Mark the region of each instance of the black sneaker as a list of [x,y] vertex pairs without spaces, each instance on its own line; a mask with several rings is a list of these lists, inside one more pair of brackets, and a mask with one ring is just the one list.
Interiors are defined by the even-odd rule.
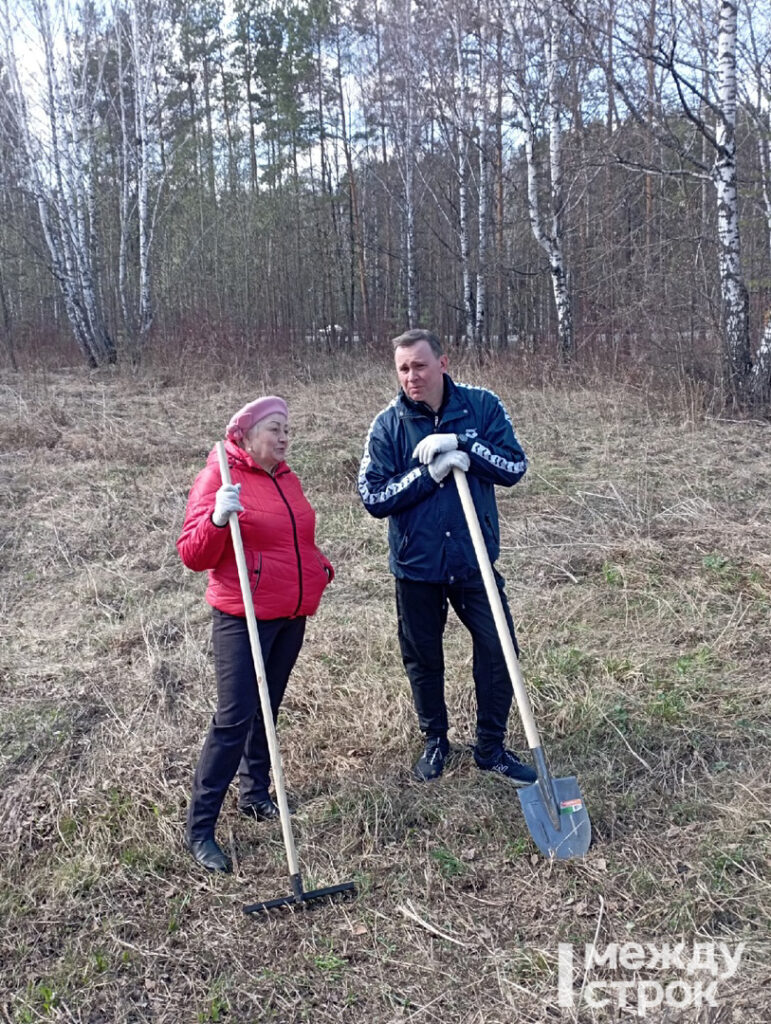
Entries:
[[510,779],[517,785],[528,785],[537,781],[537,773],[533,768],[520,762],[512,752],[502,748],[489,758],[480,757],[475,747],[474,758],[477,765],[481,770],[493,772]]
[[445,736],[429,736],[426,741],[425,751],[414,766],[414,774],[421,781],[429,781],[439,777],[442,773],[449,750],[449,744]]

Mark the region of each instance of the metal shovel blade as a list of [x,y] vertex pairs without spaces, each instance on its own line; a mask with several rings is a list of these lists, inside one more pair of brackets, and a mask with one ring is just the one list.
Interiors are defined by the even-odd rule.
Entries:
[[548,795],[542,792],[541,780],[517,791],[528,828],[539,850],[547,857],[564,860],[586,856],[591,840],[591,823],[576,776],[559,778],[547,777],[546,786],[551,782],[559,811],[559,827],[555,827],[547,810]]

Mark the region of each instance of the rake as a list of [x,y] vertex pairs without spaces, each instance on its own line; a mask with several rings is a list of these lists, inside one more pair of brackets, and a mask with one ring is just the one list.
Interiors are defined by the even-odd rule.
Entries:
[[[243,906],[243,911],[248,914],[261,912],[280,907],[301,907],[311,902],[345,893],[355,893],[354,882],[347,882],[323,888],[305,891],[303,885],[294,838],[291,826],[281,758],[266,679],[243,544],[237,512],[231,512],[229,522],[236,559],[262,713],[270,757],[290,878],[291,894],[266,901]],[[228,485],[232,484],[224,442],[220,441],[216,444],[222,483]]]

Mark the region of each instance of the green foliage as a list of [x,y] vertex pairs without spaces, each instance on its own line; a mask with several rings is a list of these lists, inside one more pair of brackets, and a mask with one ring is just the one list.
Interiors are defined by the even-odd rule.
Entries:
[[166,930],[169,935],[173,934],[179,930],[187,908],[190,902],[191,896],[189,892],[172,897],[170,901],[170,907],[167,920]]
[[77,835],[79,827],[76,819],[68,815],[64,815],[59,821],[59,833],[65,841],[71,840]]
[[339,956],[331,950],[327,952],[318,954],[314,957],[314,964],[319,971],[335,980],[339,979],[348,964],[347,959]]
[[674,667],[676,675],[686,679],[697,680],[702,679],[707,671],[715,667],[717,663],[714,653],[710,648],[705,646],[677,658]]
[[717,553],[713,553],[702,558],[702,564],[705,568],[714,572],[720,575],[726,575],[731,569],[732,565],[729,559]]
[[227,997],[221,994],[213,994],[209,1000],[205,1008],[199,1012],[197,1018],[200,1024],[219,1024],[229,1015],[230,1009],[230,1003]]
[[27,986],[27,997],[30,1007],[21,1009],[17,1012],[17,1019],[24,1022],[37,1020],[39,1015],[46,1017],[51,1016],[61,1003],[61,994],[55,982],[49,979],[44,979],[36,982],[29,982]]
[[99,974],[105,972],[109,966],[109,960],[107,954],[100,950],[95,950],[91,955],[94,971]]
[[626,732],[629,727],[630,710],[623,702],[617,702],[612,706],[608,712],[608,717],[622,732]]
[[724,847],[716,850],[708,856],[707,867],[712,887],[719,892],[733,891],[736,880],[743,877],[745,865],[750,866],[751,859],[748,851],[742,845],[729,848]]
[[552,969],[549,959],[543,952],[536,950],[515,950],[512,959],[509,970],[514,979],[518,982],[526,984],[551,975]]
[[681,691],[674,689],[658,689],[647,703],[647,712],[654,717],[670,724],[676,724],[682,721],[685,716],[686,706],[686,697]]
[[603,564],[602,570],[605,580],[610,586],[617,587],[623,586],[625,581],[622,569],[618,566],[607,562]]
[[465,874],[467,869],[464,863],[451,851],[444,847],[438,847],[430,851],[431,859],[436,862],[442,876],[447,879],[459,876]]
[[526,837],[520,836],[506,844],[505,852],[508,859],[515,860],[523,856],[528,852],[529,846],[529,842]]

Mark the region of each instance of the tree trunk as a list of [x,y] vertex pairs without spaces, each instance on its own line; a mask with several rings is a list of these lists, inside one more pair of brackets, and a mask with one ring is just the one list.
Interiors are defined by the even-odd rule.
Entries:
[[[355,173],[347,124],[342,76],[342,64],[339,45],[339,22],[336,26],[338,34],[336,38],[337,49],[336,81],[341,123],[341,131],[348,181],[351,228],[351,254],[357,268],[362,309],[362,334],[366,343],[370,343],[371,337],[370,315],[363,238]],[[354,326],[354,304],[352,295],[351,304],[351,320],[348,338],[352,337]]]
[[560,57],[559,47],[560,35],[564,28],[564,21],[557,11],[557,4],[552,4],[546,17],[544,38],[546,77],[546,117],[548,129],[549,171],[548,189],[551,209],[548,229],[541,208],[539,182],[539,163],[536,150],[536,129],[530,109],[533,97],[521,95],[520,104],[526,128],[525,144],[528,185],[528,206],[531,225],[535,239],[548,257],[557,317],[558,350],[562,358],[569,359],[573,349],[573,328],[572,307],[568,273],[566,267],[562,229],[563,210],[562,187],[562,142],[560,122],[561,99],[559,87]]
[[742,272],[738,204],[735,130],[737,97],[736,58],[737,5],[727,0],[721,0],[719,14],[718,55],[718,97],[719,115],[716,128],[716,156],[712,174],[717,194],[717,211],[721,292],[721,321],[726,381],[731,392],[738,400],[746,393],[751,367],[749,332],[749,306],[748,295]]
[[[418,299],[415,228],[415,166],[417,143],[417,135],[415,101],[415,93],[412,78],[408,71],[406,78],[406,102],[407,122],[405,128],[404,179],[405,203],[404,232],[407,310],[407,326],[411,328],[418,325]],[[407,0],[408,37],[405,66],[409,69],[414,55],[414,31],[412,5],[412,0]]]

